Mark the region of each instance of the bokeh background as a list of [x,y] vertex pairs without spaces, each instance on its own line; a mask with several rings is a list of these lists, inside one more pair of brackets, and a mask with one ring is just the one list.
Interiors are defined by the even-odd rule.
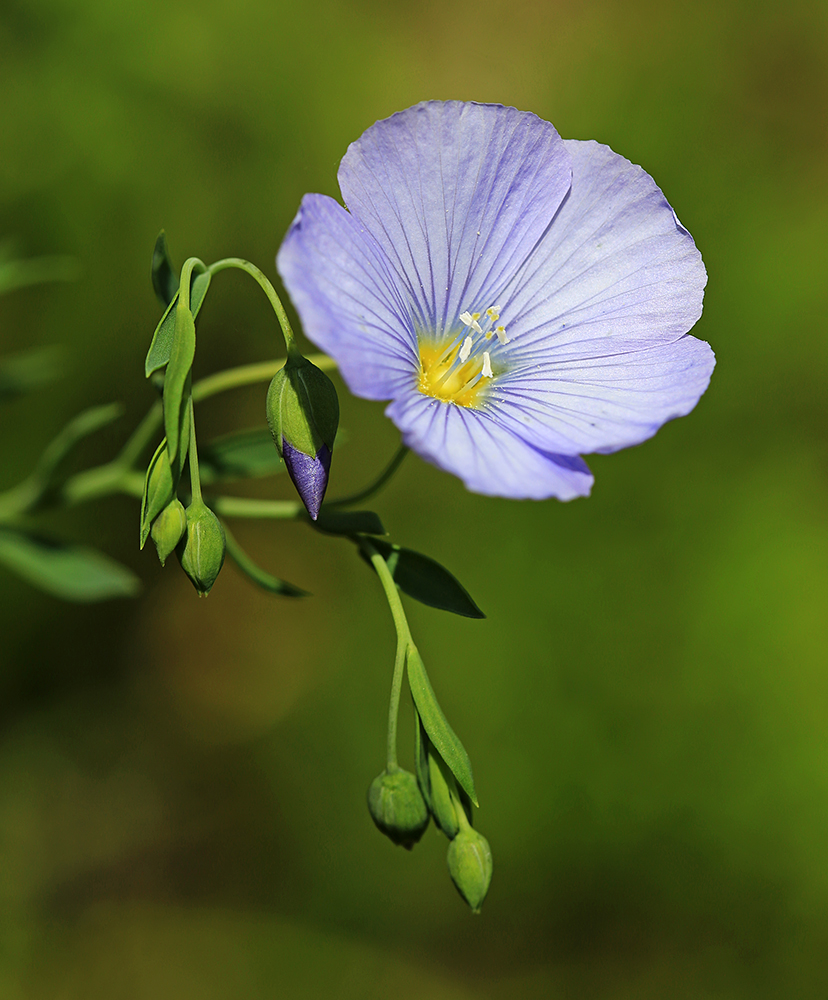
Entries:
[[[137,552],[137,504],[123,497],[40,519],[44,529],[104,548],[142,576],[143,597],[93,606],[65,605],[0,572],[0,995],[10,1000],[322,997],[547,998],[824,998],[828,993],[828,440],[826,436],[828,163],[828,7],[812,0],[556,0],[306,0],[178,0],[4,0],[0,6],[0,235],[15,238],[20,255],[68,254],[80,263],[76,281],[22,289],[0,300],[0,354],[53,343],[64,348],[64,378],[0,411],[0,489],[22,479],[54,432],[85,405],[124,399],[128,414],[82,453],[90,463],[111,453],[153,399],[141,365],[159,310],[149,284],[149,258],[158,229],[166,227],[174,257],[242,255],[274,274],[273,257],[304,191],[337,194],[335,171],[347,144],[377,119],[429,97],[509,103],[551,120],[565,137],[599,139],[648,169],[701,247],[710,275],[704,316],[694,332],[715,346],[719,367],[696,411],[639,448],[593,460],[594,496],[565,505],[482,499],[413,457],[375,505],[395,540],[440,558],[465,584],[489,616],[477,623],[409,603],[411,622],[442,704],[473,758],[481,805],[477,823],[493,845],[496,875],[481,917],[471,916],[447,879],[444,839],[432,830],[410,855],[376,833],[363,803],[366,786],[381,769],[394,633],[378,585],[347,544],[297,525],[237,523],[238,535],[262,563],[316,595],[298,603],[258,593],[228,564],[208,601],[200,601],[173,561],[162,571],[152,551]],[[217,277],[201,321],[196,375],[273,356],[279,348],[266,300],[243,274]],[[332,494],[358,488],[392,455],[398,436],[377,405],[341,392],[347,440],[335,458]],[[204,404],[202,434],[262,423],[263,386]],[[289,496],[286,482],[271,480],[259,495]]]

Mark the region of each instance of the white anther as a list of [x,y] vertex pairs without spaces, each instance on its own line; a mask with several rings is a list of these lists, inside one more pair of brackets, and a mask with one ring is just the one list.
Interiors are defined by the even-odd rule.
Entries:
[[462,345],[459,352],[459,360],[464,363],[468,360],[472,349],[473,339],[471,336],[467,336]]
[[510,339],[507,335],[504,326],[499,326],[494,330],[501,345],[505,345],[509,343]]
[[493,371],[491,365],[491,361],[489,351],[483,353],[483,357],[482,376],[484,377],[493,378]]
[[459,318],[464,325],[473,329],[478,333],[482,333],[482,329],[478,321],[480,314],[478,313],[472,314],[467,311],[460,315]]

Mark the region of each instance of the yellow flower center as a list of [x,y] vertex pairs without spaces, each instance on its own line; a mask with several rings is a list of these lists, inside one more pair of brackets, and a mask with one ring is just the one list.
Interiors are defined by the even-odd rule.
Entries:
[[422,393],[443,401],[467,407],[479,406],[483,401],[488,380],[481,377],[483,366],[483,359],[478,356],[471,358],[464,363],[456,363],[461,345],[457,344],[446,353],[446,345],[427,341],[420,341],[420,368],[418,387]]
[[472,408],[479,408],[485,400],[488,388],[495,376],[489,347],[495,336],[502,347],[511,341],[503,325],[496,325],[500,317],[499,306],[486,309],[485,318],[479,313],[464,312],[459,319],[465,329],[461,334],[444,338],[439,342],[424,336],[419,343],[420,366],[418,378],[419,391],[442,401]]

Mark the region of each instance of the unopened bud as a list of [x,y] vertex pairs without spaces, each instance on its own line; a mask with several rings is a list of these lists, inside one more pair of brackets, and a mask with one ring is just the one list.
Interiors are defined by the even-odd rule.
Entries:
[[396,844],[401,845],[410,850],[421,837],[429,822],[429,813],[415,776],[411,773],[403,770],[385,771],[372,782],[368,792],[368,807],[376,826]]
[[179,556],[182,567],[201,596],[206,596],[212,587],[223,565],[226,545],[224,531],[218,517],[202,501],[194,501],[186,510],[187,529],[185,538],[179,546]]
[[448,866],[451,877],[456,887],[473,912],[478,913],[487,894],[492,876],[492,854],[487,840],[473,828],[468,827],[459,832],[449,845],[448,854]]
[[274,441],[300,497],[312,519],[316,520],[327,486],[332,452],[339,419],[339,407],[337,394],[332,382],[324,372],[300,355],[290,354],[284,367],[274,376],[267,394],[267,419]]
[[168,557],[176,548],[187,530],[187,516],[184,508],[179,500],[175,499],[161,512],[152,524],[151,535],[156,547],[162,567]]

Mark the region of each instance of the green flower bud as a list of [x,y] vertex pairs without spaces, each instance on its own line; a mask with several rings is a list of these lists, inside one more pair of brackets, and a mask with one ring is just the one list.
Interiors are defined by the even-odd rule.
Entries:
[[187,530],[187,516],[184,508],[179,500],[175,499],[161,512],[152,524],[151,536],[155,544],[160,562],[163,566],[167,558],[176,548]]
[[393,772],[385,771],[373,781],[368,791],[368,807],[376,826],[396,844],[401,845],[410,850],[421,837],[429,822],[429,813],[415,776],[409,772],[400,769]]
[[224,531],[218,517],[201,501],[194,501],[186,510],[187,529],[185,537],[179,545],[178,550],[181,565],[201,597],[206,596],[212,587],[223,565],[226,545]]
[[451,877],[456,887],[473,912],[478,913],[487,894],[492,876],[492,854],[487,840],[470,826],[459,832],[449,845],[448,854],[448,866]]
[[327,487],[331,456],[339,420],[338,398],[333,384],[324,372],[300,355],[291,353],[285,365],[274,377],[268,390],[266,406],[267,420],[277,448],[300,496],[312,519],[316,519]]

